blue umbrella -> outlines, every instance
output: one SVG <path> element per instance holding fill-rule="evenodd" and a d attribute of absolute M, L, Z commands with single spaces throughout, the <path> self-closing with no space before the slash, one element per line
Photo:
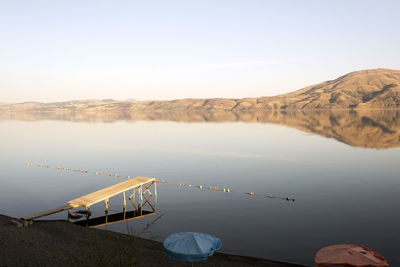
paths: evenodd
<path fill-rule="evenodd" d="M 166 254 L 171 258 L 175 260 L 190 262 L 198 262 L 206 260 L 209 256 L 213 255 L 214 251 L 218 250 L 221 246 L 221 240 L 218 238 L 208 234 L 193 232 L 181 232 L 173 234 L 166 238 L 163 244 L 165 249 Z"/>

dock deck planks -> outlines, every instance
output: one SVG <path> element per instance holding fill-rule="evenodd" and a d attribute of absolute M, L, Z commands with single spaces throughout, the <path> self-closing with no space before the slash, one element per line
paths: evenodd
<path fill-rule="evenodd" d="M 70 209 L 72 207 L 69 205 L 65 205 L 52 209 L 48 210 L 33 214 L 23 217 L 20 219 L 27 220 L 32 220 L 41 217 L 47 216 L 53 214 Z"/>
<path fill-rule="evenodd" d="M 97 191 L 81 197 L 75 199 L 67 202 L 67 204 L 74 208 L 79 207 L 86 206 L 90 206 L 96 203 L 107 199 L 113 196 L 134 188 L 147 183 L 155 180 L 155 178 L 141 177 L 136 177 L 131 179 L 111 186 Z"/>

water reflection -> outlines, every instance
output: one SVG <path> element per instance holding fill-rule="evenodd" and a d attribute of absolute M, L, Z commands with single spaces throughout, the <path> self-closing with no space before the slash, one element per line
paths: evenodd
<path fill-rule="evenodd" d="M 81 220 L 74 222 L 75 224 L 92 228 L 95 228 L 110 225 L 116 223 L 131 221 L 132 220 L 137 219 L 156 214 L 156 212 L 154 211 L 148 211 L 144 210 L 136 211 L 137 210 L 130 211 L 126 211 L 124 210 L 123 212 L 111 214 L 106 213 L 104 214 L 106 215 L 93 218 L 90 218 Z"/>
<path fill-rule="evenodd" d="M 400 148 L 386 149 L 356 149 L 337 141 L 283 126 L 288 125 L 311 133 L 341 135 L 343 142 L 355 142 L 359 136 L 377 136 L 370 143 L 382 146 L 384 138 L 391 138 L 398 133 L 398 115 L 391 111 L 364 113 L 332 112 L 234 114 L 228 121 L 240 123 L 205 123 L 218 116 L 214 114 L 198 116 L 204 123 L 183 123 L 156 121 L 122 121 L 114 123 L 76 123 L 63 120 L 35 121 L 2 121 L 0 144 L 3 153 L 0 158 L 1 184 L 0 193 L 1 212 L 17 218 L 38 210 L 54 208 L 54 203 L 60 203 L 115 184 L 129 175 L 134 176 L 141 175 L 161 178 L 168 182 L 160 186 L 157 215 L 106 226 L 107 230 L 128 233 L 132 228 L 138 232 L 162 213 L 162 223 L 154 224 L 149 234 L 142 234 L 146 238 L 158 236 L 156 240 L 161 241 L 171 234 L 184 231 L 206 232 L 221 238 L 224 252 L 300 263 L 312 265 L 315 253 L 323 246 L 340 243 L 359 243 L 375 249 L 387 257 L 393 266 L 400 266 L 397 246 L 400 242 L 399 225 L 400 220 L 398 196 L 400 189 L 400 166 L 398 162 Z M 119 195 L 109 203 L 110 214 L 122 212 L 123 198 Z M 92 218 L 105 215 L 103 202 L 92 207 Z M 296 198 L 294 202 L 264 196 L 270 195 Z M 178 115 L 158 114 L 166 120 L 179 119 Z M 50 215 L 48 219 L 65 219 L 66 213 Z M 224 187 L 244 194 L 223 192 Z M 193 187 L 178 186 L 181 182 Z M 147 119 L 159 119 L 155 114 Z M 127 200 L 128 210 L 133 210 Z M 243 193 L 255 192 L 254 196 Z M 203 185 L 203 190 L 194 186 Z"/>
<path fill-rule="evenodd" d="M 279 111 L 272 112 L 268 111 L 263 112 L 259 111 L 249 112 L 216 111 L 202 112 L 176 112 L 128 113 L 121 111 L 93 112 L 36 112 L 32 113 L 18 112 L 6 112 L 0 113 L 0 119 L 8 119 L 29 121 L 46 120 L 63 120 L 77 122 L 114 122 L 123 120 L 128 121 L 169 121 L 184 122 L 188 123 L 193 122 L 239 122 L 273 123 L 292 127 L 301 130 L 305 132 L 336 139 L 338 141 L 354 147 L 359 147 L 381 149 L 391 148 L 400 146 L 400 110 L 376 110 L 354 111 L 331 110 L 329 111 L 299 111 L 295 112 Z"/>

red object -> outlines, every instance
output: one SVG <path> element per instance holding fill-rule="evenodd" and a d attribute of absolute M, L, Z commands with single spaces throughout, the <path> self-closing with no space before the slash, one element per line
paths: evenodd
<path fill-rule="evenodd" d="M 319 250 L 315 256 L 316 267 L 325 267 L 333 265 L 349 266 L 358 267 L 372 267 L 370 266 L 379 267 L 388 266 L 387 260 L 382 256 L 378 253 L 366 247 L 361 245 L 351 244 L 339 244 L 325 247 Z"/>

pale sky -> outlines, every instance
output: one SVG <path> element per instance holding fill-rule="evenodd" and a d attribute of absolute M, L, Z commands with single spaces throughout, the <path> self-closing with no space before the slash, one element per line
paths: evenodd
<path fill-rule="evenodd" d="M 45 102 L 92 98 L 135 99 L 171 99 L 195 97 L 228 97 L 233 98 L 267 96 L 293 91 L 309 85 L 331 79 L 355 70 L 378 68 L 400 69 L 400 1 L 377 0 L 307 1 L 228 0 L 136 1 L 70 1 L 35 1 L 1 0 L 0 5 L 0 102 L 40 101 Z"/>

